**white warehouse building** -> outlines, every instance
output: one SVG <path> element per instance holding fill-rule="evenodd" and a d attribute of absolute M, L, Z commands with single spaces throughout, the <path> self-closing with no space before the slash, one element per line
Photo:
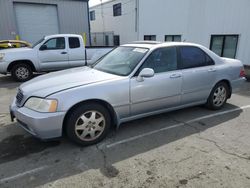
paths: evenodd
<path fill-rule="evenodd" d="M 90 21 L 92 37 L 92 45 L 117 45 L 139 40 L 177 41 L 182 41 L 198 43 L 203 45 L 212 50 L 220 56 L 239 59 L 245 64 L 250 65 L 250 0 L 110 0 L 110 1 L 94 6 L 90 8 Z M 98 39 L 103 32 L 103 37 Z"/>

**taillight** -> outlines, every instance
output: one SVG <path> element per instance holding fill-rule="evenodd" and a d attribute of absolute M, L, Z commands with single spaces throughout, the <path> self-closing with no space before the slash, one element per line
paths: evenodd
<path fill-rule="evenodd" d="M 246 75 L 245 76 L 245 72 L 244 68 L 241 68 L 240 73 L 239 77 L 240 76 L 241 77 L 245 77 Z"/>

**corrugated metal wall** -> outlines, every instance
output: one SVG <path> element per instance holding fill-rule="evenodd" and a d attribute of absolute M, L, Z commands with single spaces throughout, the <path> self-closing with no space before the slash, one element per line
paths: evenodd
<path fill-rule="evenodd" d="M 87 2 L 83 1 L 71 0 L 0 0 L 0 40 L 5 39 L 14 39 L 17 33 L 18 35 L 18 30 L 16 22 L 15 13 L 13 4 L 16 2 L 25 3 L 31 3 L 52 4 L 57 5 L 58 9 L 59 27 L 59 33 L 81 34 L 85 32 L 89 37 L 89 27 Z"/>

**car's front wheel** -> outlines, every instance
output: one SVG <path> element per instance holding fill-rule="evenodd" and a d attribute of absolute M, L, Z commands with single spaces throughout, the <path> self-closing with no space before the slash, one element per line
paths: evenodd
<path fill-rule="evenodd" d="M 33 75 L 32 69 L 29 65 L 24 63 L 22 63 L 14 65 L 12 69 L 11 70 L 11 74 L 13 78 L 17 81 L 22 82 L 24 82 L 31 79 Z"/>
<path fill-rule="evenodd" d="M 221 109 L 227 101 L 229 94 L 229 89 L 228 85 L 224 82 L 219 82 L 221 83 L 216 84 L 216 86 L 215 86 L 210 94 L 209 98 L 208 98 L 206 106 L 210 109 L 215 110 Z"/>
<path fill-rule="evenodd" d="M 111 121 L 110 115 L 107 109 L 101 105 L 94 103 L 90 103 L 86 104 L 83 104 L 74 109 L 69 115 L 66 121 L 66 133 L 69 138 L 76 143 L 80 144 L 85 146 L 95 144 L 99 142 L 105 138 L 107 134 L 110 129 Z"/>

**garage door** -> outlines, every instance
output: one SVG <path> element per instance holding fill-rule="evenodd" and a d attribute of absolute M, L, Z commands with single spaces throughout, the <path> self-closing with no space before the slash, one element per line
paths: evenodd
<path fill-rule="evenodd" d="M 37 41 L 42 37 L 46 35 L 54 34 L 58 34 L 59 32 L 58 25 L 58 21 L 57 6 L 53 5 L 34 4 L 24 3 L 15 3 L 14 6 L 15 11 L 18 30 L 18 34 L 19 34 L 21 39 L 27 41 L 31 43 L 35 43 Z"/>

